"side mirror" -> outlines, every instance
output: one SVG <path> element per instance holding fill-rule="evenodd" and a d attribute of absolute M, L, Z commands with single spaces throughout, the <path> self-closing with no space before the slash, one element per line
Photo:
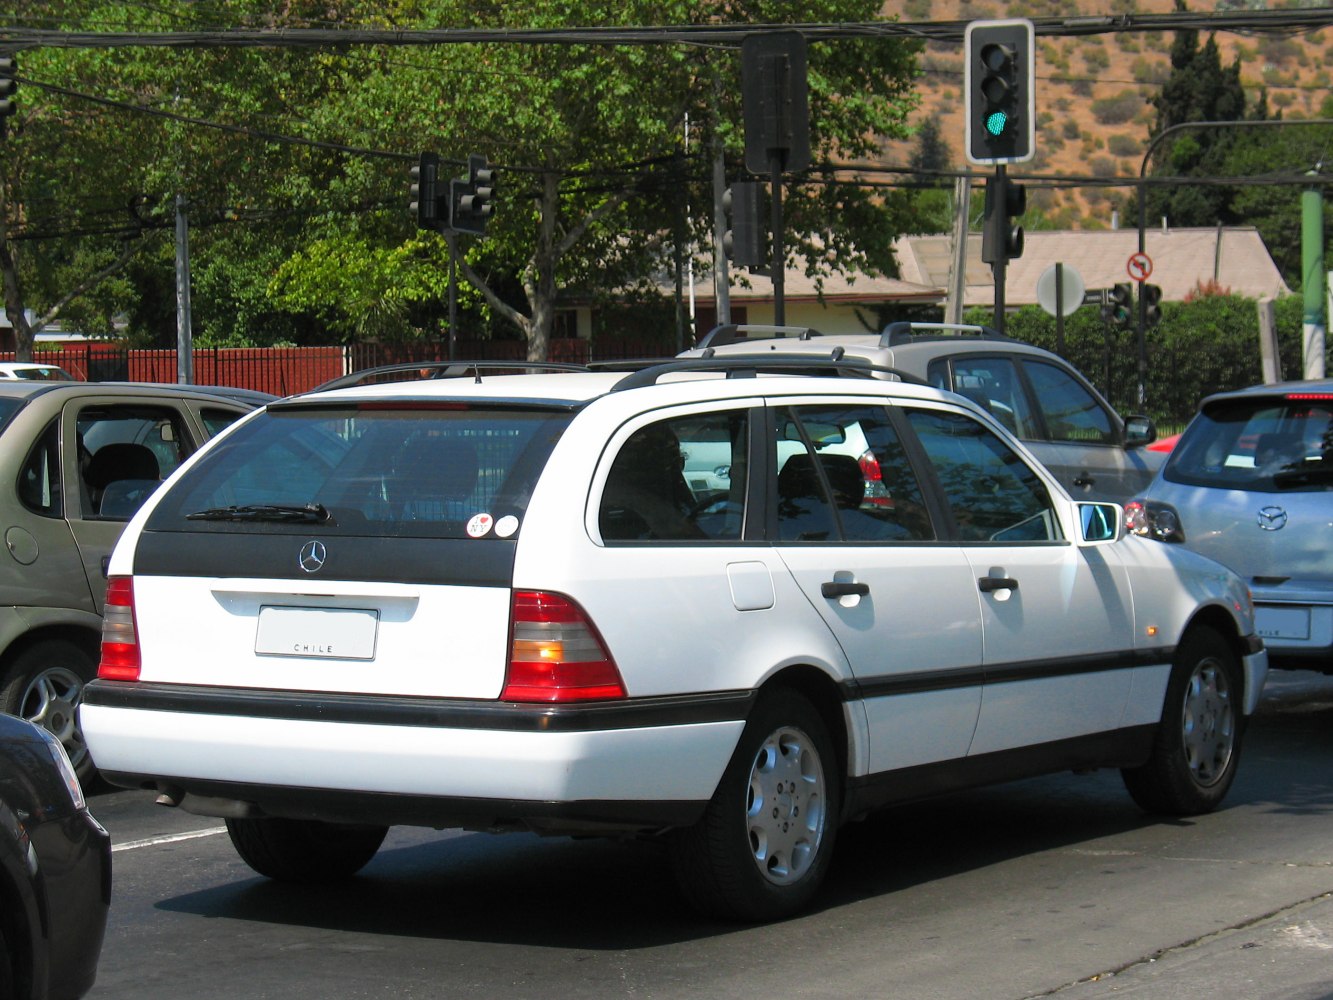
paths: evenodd
<path fill-rule="evenodd" d="M 1145 446 L 1157 440 L 1157 431 L 1154 423 L 1151 418 L 1145 415 L 1132 415 L 1126 418 L 1125 431 L 1125 449 L 1131 449 Z"/>
<path fill-rule="evenodd" d="M 1123 508 L 1118 504 L 1106 502 L 1087 502 L 1078 504 L 1078 509 L 1083 543 L 1113 543 L 1118 541 L 1125 535 L 1125 521 Z"/>

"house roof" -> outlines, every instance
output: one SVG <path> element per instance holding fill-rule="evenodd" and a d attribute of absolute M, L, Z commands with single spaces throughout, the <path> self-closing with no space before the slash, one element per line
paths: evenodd
<path fill-rule="evenodd" d="M 1161 287 L 1163 300 L 1180 301 L 1199 286 L 1213 281 L 1231 292 L 1259 300 L 1291 293 L 1256 229 L 1251 227 L 1176 228 L 1145 231 L 1144 248 L 1153 266 L 1148 282 Z M 1033 231 L 1025 234 L 1024 255 L 1006 265 L 1005 300 L 1010 307 L 1037 303 L 1036 284 L 1042 273 L 1058 262 L 1077 271 L 1087 290 L 1104 289 L 1132 279 L 1126 264 L 1138 248 L 1138 229 L 1080 231 Z M 950 240 L 947 235 L 900 237 L 895 246 L 903 279 L 944 288 L 949 278 Z M 981 261 L 981 234 L 969 234 L 965 299 L 967 305 L 992 305 L 994 290 L 991 266 Z"/>
<path fill-rule="evenodd" d="M 822 295 L 824 300 L 836 299 L 840 303 L 903 301 L 932 303 L 940 300 L 944 287 L 909 280 L 862 273 L 849 275 L 836 274 L 823 278 Z M 733 270 L 732 275 L 731 299 L 736 302 L 755 301 L 770 301 L 774 298 L 772 278 L 743 272 L 739 275 Z M 799 301 L 819 301 L 821 294 L 815 279 L 807 276 L 800 266 L 789 266 L 784 275 L 784 300 L 788 302 Z M 703 297 L 712 298 L 712 291 L 709 283 Z M 737 282 L 740 277 L 749 283 L 748 289 Z M 696 286 L 696 296 L 700 294 L 705 285 Z"/>
<path fill-rule="evenodd" d="M 1180 301 L 1200 285 L 1214 281 L 1228 291 L 1257 300 L 1291 294 L 1257 230 L 1250 226 L 1150 230 L 1145 233 L 1145 250 L 1152 263 L 1150 282 L 1161 287 L 1163 300 Z M 1098 290 L 1131 280 L 1126 263 L 1138 248 L 1138 229 L 1066 231 L 1048 230 L 1026 232 L 1023 256 L 1006 265 L 1005 304 L 1012 307 L 1037 303 L 1036 285 L 1042 273 L 1058 262 L 1077 271 L 1087 290 Z M 900 267 L 899 279 L 867 275 L 831 276 L 823 280 L 823 300 L 830 303 L 879 302 L 942 302 L 947 287 L 951 254 L 948 234 L 899 237 L 894 248 Z M 968 234 L 965 305 L 987 306 L 994 303 L 992 267 L 981 260 L 981 234 Z M 784 299 L 789 302 L 819 299 L 815 284 L 799 267 L 789 267 L 784 276 Z M 741 287 L 733 274 L 732 301 L 743 303 L 773 300 L 771 279 L 746 274 L 750 288 Z M 698 298 L 711 299 L 711 285 L 702 275 L 694 291 Z"/>

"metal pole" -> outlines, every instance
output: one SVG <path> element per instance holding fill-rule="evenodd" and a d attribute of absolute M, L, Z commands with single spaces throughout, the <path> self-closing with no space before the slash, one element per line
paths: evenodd
<path fill-rule="evenodd" d="M 969 237 L 971 177 L 967 175 L 955 178 L 953 242 L 952 264 L 946 298 L 945 323 L 961 324 L 965 302 L 967 249 Z"/>
<path fill-rule="evenodd" d="M 998 220 L 995 231 L 1000 233 L 998 258 L 992 265 L 994 292 L 994 328 L 1002 335 L 1005 331 L 1005 284 L 1007 260 L 1007 252 L 1004 246 L 1007 241 L 1007 172 L 1004 164 L 998 164 L 995 169 L 996 184 L 994 190 L 995 203 L 990 208 Z"/>
<path fill-rule="evenodd" d="M 785 325 L 785 258 L 783 244 L 782 175 L 782 152 L 774 149 L 770 154 L 772 241 L 772 258 L 770 266 L 774 293 L 774 323 L 779 326 Z"/>
<path fill-rule="evenodd" d="M 1055 267 L 1056 297 L 1055 301 L 1056 311 L 1056 353 L 1062 357 L 1065 356 L 1064 303 L 1063 274 L 1063 262 L 1056 262 Z"/>
<path fill-rule="evenodd" d="M 713 181 L 714 237 L 713 244 L 716 323 L 722 325 L 729 324 L 731 320 L 729 285 L 729 263 L 723 248 L 723 239 L 726 229 L 726 217 L 723 205 L 723 196 L 726 189 L 724 152 L 721 137 L 715 127 L 713 142 Z"/>
<path fill-rule="evenodd" d="M 185 196 L 178 194 L 175 199 L 176 281 L 177 315 L 177 380 L 179 384 L 193 384 L 194 378 L 188 239 L 188 225 Z"/>
<path fill-rule="evenodd" d="M 449 257 L 448 309 L 449 344 L 448 357 L 450 361 L 456 360 L 456 335 L 457 301 L 456 288 L 457 284 L 456 271 L 457 235 L 452 229 L 444 231 Z"/>
<path fill-rule="evenodd" d="M 1303 349 L 1303 378 L 1308 379 L 1319 379 L 1325 376 L 1325 358 L 1326 328 L 1324 306 L 1325 291 L 1323 201 L 1320 189 L 1312 187 L 1302 193 L 1302 229 Z"/>

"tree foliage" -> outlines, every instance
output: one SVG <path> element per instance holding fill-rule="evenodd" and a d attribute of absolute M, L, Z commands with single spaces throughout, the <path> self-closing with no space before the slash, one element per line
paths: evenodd
<path fill-rule="evenodd" d="M 1213 36 L 1200 47 L 1196 30 L 1177 31 L 1171 50 L 1171 74 L 1153 101 L 1158 111 L 1152 134 L 1156 136 L 1185 123 L 1239 121 L 1246 117 L 1245 95 L 1240 79 L 1239 58 L 1230 67 L 1222 68 L 1219 49 Z M 1236 141 L 1236 129 L 1201 129 L 1184 130 L 1160 143 L 1152 159 L 1152 172 L 1175 178 L 1223 178 L 1226 160 Z M 1146 197 L 1147 216 L 1152 219 L 1165 218 L 1175 227 L 1205 226 L 1236 223 L 1234 187 L 1181 183 L 1148 189 Z"/>
<path fill-rule="evenodd" d="M 675 243 L 707 247 L 712 226 L 711 142 L 720 139 L 732 178 L 740 174 L 740 62 L 738 49 L 676 45 L 608 46 L 580 44 L 451 44 L 428 47 L 41 49 L 23 53 L 24 97 L 17 134 L 3 147 L 6 247 L 20 247 L 15 273 L 28 304 L 42 310 L 87 276 L 114 265 L 116 278 L 66 310 L 85 329 L 103 332 L 125 318 L 140 342 L 162 342 L 173 334 L 163 293 L 173 285 L 171 228 L 178 194 L 188 205 L 195 328 L 201 341 L 232 344 L 434 335 L 443 312 L 450 251 L 443 237 L 414 230 L 406 213 L 408 168 L 422 149 L 440 153 L 455 177 L 470 153 L 484 154 L 499 168 L 498 206 L 485 238 L 459 237 L 456 263 L 469 289 L 459 296 L 471 326 L 525 337 L 532 357 L 544 356 L 557 302 L 629 285 L 662 267 Z M 695 24 L 868 21 L 880 15 L 874 0 L 813 0 L 797 10 L 776 0 L 654 0 L 476 3 L 456 0 L 292 0 L 275 9 L 267 0 L 219 0 L 215 3 L 30 0 L 22 15 L 45 27 L 146 32 L 231 27 L 351 26 L 469 28 Z M 788 247 L 816 274 L 855 268 L 893 273 L 892 239 L 910 227 L 913 195 L 875 192 L 832 172 L 829 165 L 870 155 L 884 138 L 905 135 L 917 46 L 891 38 L 812 43 L 808 56 L 813 169 L 787 192 Z"/>

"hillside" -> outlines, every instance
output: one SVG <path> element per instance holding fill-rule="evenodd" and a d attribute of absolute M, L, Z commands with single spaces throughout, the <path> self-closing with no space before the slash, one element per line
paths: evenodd
<path fill-rule="evenodd" d="M 1170 72 L 1171 33 L 1122 33 L 1064 38 L 1038 36 L 1036 53 L 1037 157 L 1015 172 L 1136 179 L 1157 113 L 1151 102 Z M 1239 57 L 1247 98 L 1252 101 L 1266 87 L 1270 111 L 1291 118 L 1318 117 L 1333 77 L 1325 65 L 1331 57 L 1329 31 L 1286 37 L 1223 32 L 1215 36 L 1225 67 Z M 921 61 L 920 106 L 912 117 L 913 124 L 935 117 L 960 169 L 966 165 L 963 150 L 963 62 L 961 45 L 930 43 Z M 885 11 L 905 21 L 982 19 L 1106 13 L 1107 5 L 1081 0 L 1014 0 L 1010 4 L 946 0 L 906 0 L 901 4 L 886 4 Z M 1061 228 L 1106 228 L 1115 209 L 1124 220 L 1130 189 L 1110 186 L 1052 190 L 1029 185 L 1029 209 L 1039 210 L 1047 224 Z M 905 141 L 884 145 L 884 162 L 905 166 L 915 145 Z M 1138 0 L 1134 10 L 1164 14 L 1175 9 L 1172 0 Z M 1214 9 L 1216 0 L 1190 6 L 1197 10 Z"/>

